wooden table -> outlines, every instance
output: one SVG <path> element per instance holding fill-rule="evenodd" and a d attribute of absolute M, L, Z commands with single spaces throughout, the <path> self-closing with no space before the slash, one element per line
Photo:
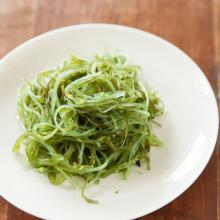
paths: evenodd
<path fill-rule="evenodd" d="M 220 0 L 62 0 L 0 0 L 0 57 L 4 56 L 9 51 L 21 43 L 37 35 L 55 28 L 81 23 L 87 23 L 96 22 L 121 24 L 136 27 L 151 32 L 168 40 L 179 47 L 195 60 L 206 74 L 217 96 L 220 91 L 220 52 Z M 139 219 L 156 220 L 220 220 L 220 147 L 218 143 L 214 153 L 208 165 L 202 174 L 192 186 L 177 199 L 161 209 L 151 214 Z M 0 197 L 0 220 L 34 220 L 38 219 L 16 208 Z M 5 177 L 0 176 L 0 179 Z"/>

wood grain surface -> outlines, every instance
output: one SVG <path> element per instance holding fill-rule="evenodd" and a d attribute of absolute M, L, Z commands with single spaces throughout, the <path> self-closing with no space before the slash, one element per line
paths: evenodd
<path fill-rule="evenodd" d="M 52 29 L 64 26 L 82 23 L 113 23 L 127 25 L 151 32 L 164 38 L 176 45 L 188 54 L 201 68 L 206 74 L 218 99 L 220 96 L 220 10 L 220 0 L 0 0 L 0 59 L 12 49 L 23 42 L 35 36 Z M 157 211 L 139 219 L 147 220 L 220 220 L 220 139 L 210 161 L 202 174 L 190 188 L 174 201 Z M 0 220 L 34 220 L 38 219 L 16 208 L 0 197 Z"/>

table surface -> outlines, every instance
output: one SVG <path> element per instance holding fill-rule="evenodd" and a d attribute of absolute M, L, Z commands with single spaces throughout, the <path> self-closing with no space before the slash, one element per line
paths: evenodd
<path fill-rule="evenodd" d="M 217 97 L 220 98 L 220 0 L 62 0 L 0 0 L 0 58 L 2 57 L 12 49 L 23 42 L 35 36 L 52 29 L 75 24 L 84 23 L 113 23 L 126 25 L 138 28 L 160 36 L 166 39 L 180 48 L 188 54 L 201 68 L 205 73 L 211 84 Z M 139 219 L 146 220 L 213 220 L 220 219 L 220 142 L 218 141 L 216 148 L 209 163 L 202 174 L 191 187 L 178 198 L 169 204 L 157 211 Z M 38 218 L 32 216 L 16 208 L 0 197 L 0 220 L 37 220 Z"/>

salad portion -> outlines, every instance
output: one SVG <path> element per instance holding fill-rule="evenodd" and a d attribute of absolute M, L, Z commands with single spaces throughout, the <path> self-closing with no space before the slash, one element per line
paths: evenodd
<path fill-rule="evenodd" d="M 163 104 L 153 90 L 144 88 L 137 77 L 140 70 L 139 66 L 129 64 L 126 58 L 120 55 L 96 55 L 91 61 L 72 56 L 57 68 L 41 72 L 34 81 L 26 81 L 20 91 L 17 105 L 19 117 L 25 129 L 24 133 L 17 140 L 13 148 L 15 152 L 24 147 L 27 158 L 34 169 L 47 175 L 52 184 L 60 184 L 66 180 L 72 183 L 81 193 L 84 199 L 93 203 L 98 202 L 89 198 L 85 194 L 85 189 L 90 185 L 114 173 L 119 172 L 127 179 L 133 165 L 144 166 L 149 170 L 149 152 L 152 146 L 160 146 L 161 142 L 151 129 L 155 118 L 162 115 L 164 111 Z"/>

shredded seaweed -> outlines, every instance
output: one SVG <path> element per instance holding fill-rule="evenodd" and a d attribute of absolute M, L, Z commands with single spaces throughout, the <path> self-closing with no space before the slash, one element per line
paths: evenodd
<path fill-rule="evenodd" d="M 126 179 L 129 174 L 132 166 L 135 165 L 149 167 L 149 152 L 151 146 L 160 146 L 161 142 L 152 131 L 152 123 L 155 123 L 154 119 L 163 114 L 164 108 L 162 103 L 155 92 L 149 88 L 145 90 L 138 80 L 137 75 L 140 70 L 139 66 L 128 64 L 127 60 L 124 56 L 114 55 L 106 55 L 102 56 L 95 56 L 92 61 L 87 60 L 72 56 L 67 60 L 58 68 L 42 72 L 38 76 L 36 80 L 30 82 L 26 82 L 19 92 L 18 107 L 18 115 L 23 124 L 26 132 L 18 138 L 13 149 L 17 153 L 22 146 L 24 146 L 27 157 L 32 166 L 38 171 L 47 175 L 51 184 L 60 184 L 67 180 L 75 187 L 80 190 L 83 197 L 86 201 L 93 203 L 98 202 L 88 198 L 85 194 L 86 187 L 94 183 L 98 183 L 101 179 L 119 171 Z M 84 181 L 79 181 L 79 177 Z"/>

